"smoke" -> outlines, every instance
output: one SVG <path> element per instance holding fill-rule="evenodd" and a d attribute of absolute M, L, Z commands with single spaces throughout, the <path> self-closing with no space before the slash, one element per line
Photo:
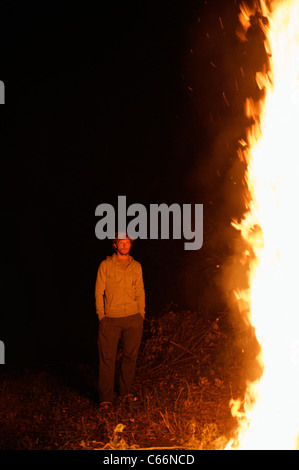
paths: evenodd
<path fill-rule="evenodd" d="M 207 5 L 206 10 L 202 12 L 190 35 L 190 52 L 185 59 L 183 79 L 189 94 L 186 101 L 181 127 L 188 141 L 188 147 L 192 146 L 194 157 L 193 163 L 185 180 L 185 185 L 196 200 L 204 204 L 204 236 L 202 249 L 186 259 L 186 264 L 182 269 L 182 280 L 185 276 L 186 298 L 201 307 L 206 306 L 216 311 L 225 306 L 231 311 L 232 323 L 240 321 L 240 314 L 234 292 L 248 287 L 248 257 L 243 254 L 250 249 L 239 233 L 232 225 L 233 220 L 240 221 L 246 212 L 248 203 L 248 190 L 245 178 L 246 172 L 246 162 L 240 158 L 242 141 L 246 140 L 247 129 L 252 125 L 245 112 L 245 103 L 248 98 L 258 101 L 262 93 L 255 80 L 256 73 L 268 67 L 268 58 L 264 43 L 263 25 L 266 20 L 261 13 L 251 9 L 245 25 L 239 23 L 240 8 L 232 1 L 230 5 Z M 246 333 L 253 341 L 254 335 L 248 328 Z M 244 329 L 247 327 L 244 315 Z"/>

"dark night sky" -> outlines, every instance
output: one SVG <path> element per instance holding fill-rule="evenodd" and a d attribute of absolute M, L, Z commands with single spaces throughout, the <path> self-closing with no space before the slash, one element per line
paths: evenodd
<path fill-rule="evenodd" d="M 94 308 L 94 284 L 98 265 L 111 251 L 111 241 L 98 241 L 95 235 L 95 207 L 103 201 L 115 205 L 118 195 L 127 195 L 127 205 L 138 201 L 148 208 L 151 203 L 204 203 L 204 245 L 200 251 L 183 251 L 183 241 L 137 240 L 131 254 L 143 264 L 148 316 L 157 315 L 171 300 L 186 308 L 210 308 L 213 314 L 219 308 L 216 277 L 216 264 L 222 264 L 230 249 L 231 237 L 230 218 L 242 214 L 242 183 L 243 169 L 236 159 L 237 141 L 244 133 L 243 100 L 253 87 L 251 69 L 255 67 L 254 56 L 236 39 L 238 1 L 180 0 L 125 2 L 74 2 L 61 0 L 49 2 L 3 2 L 1 38 L 1 79 L 6 85 L 6 105 L 1 110 L 2 177 L 1 218 L 1 296 L 0 339 L 5 341 L 7 360 L 24 355 L 30 348 L 30 355 L 50 358 L 93 354 L 97 333 L 97 320 Z"/>

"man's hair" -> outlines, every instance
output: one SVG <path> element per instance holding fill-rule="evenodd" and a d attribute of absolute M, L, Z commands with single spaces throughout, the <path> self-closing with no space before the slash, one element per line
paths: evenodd
<path fill-rule="evenodd" d="M 112 246 L 114 251 L 118 250 L 117 249 L 117 244 L 118 240 L 124 239 L 128 238 L 130 240 L 131 248 L 133 244 L 133 239 L 129 237 L 127 233 L 125 235 L 127 236 L 120 238 L 119 237 L 120 233 L 116 232 L 115 234 L 115 238 L 113 239 Z"/>

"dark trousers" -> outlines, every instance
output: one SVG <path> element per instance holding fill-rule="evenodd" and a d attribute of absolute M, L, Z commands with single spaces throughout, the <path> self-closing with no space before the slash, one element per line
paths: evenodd
<path fill-rule="evenodd" d="M 104 317 L 99 324 L 99 336 L 98 340 L 99 354 L 99 396 L 100 402 L 106 401 L 113 402 L 115 374 L 116 357 L 120 338 L 122 342 L 122 357 L 119 384 L 119 390 L 120 396 L 124 396 L 129 393 L 135 374 L 137 358 L 142 336 L 143 326 L 143 317 L 139 314 L 126 317 L 115 318 L 109 317 Z"/>

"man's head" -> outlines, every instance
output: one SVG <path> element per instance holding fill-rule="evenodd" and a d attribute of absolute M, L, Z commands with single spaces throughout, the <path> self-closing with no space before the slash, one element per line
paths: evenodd
<path fill-rule="evenodd" d="M 117 254 L 123 256 L 127 256 L 129 253 L 131 249 L 133 242 L 133 240 L 125 233 L 120 232 L 115 234 L 115 239 L 114 239 L 112 244 L 113 248 L 116 253 Z"/>

